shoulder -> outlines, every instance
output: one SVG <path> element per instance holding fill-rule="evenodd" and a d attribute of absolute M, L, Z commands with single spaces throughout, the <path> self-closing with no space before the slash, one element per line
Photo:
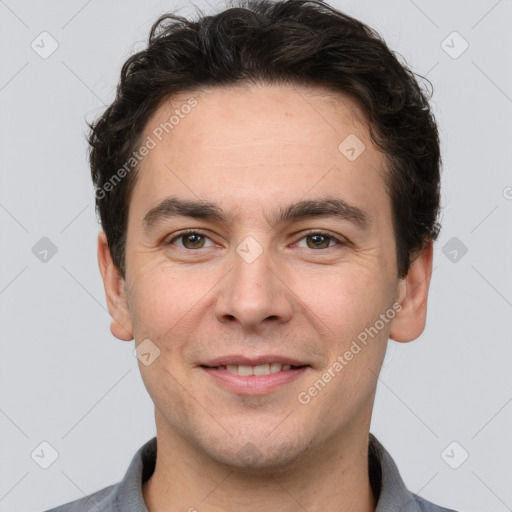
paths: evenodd
<path fill-rule="evenodd" d="M 451 509 L 444 508 L 437 505 L 415 494 L 412 494 L 417 504 L 420 511 L 423 512 L 458 512 Z"/>
<path fill-rule="evenodd" d="M 146 510 L 142 492 L 142 483 L 149 478 L 154 470 L 156 459 L 156 437 L 153 437 L 140 448 L 133 457 L 129 466 L 122 480 L 115 484 L 104 488 L 84 497 L 45 511 L 46 512 L 124 512 L 128 510 Z"/>
<path fill-rule="evenodd" d="M 114 496 L 113 491 L 116 485 L 111 485 L 94 493 L 84 497 L 45 511 L 46 512 L 97 512 L 99 509 L 102 512 L 115 512 L 114 503 Z"/>

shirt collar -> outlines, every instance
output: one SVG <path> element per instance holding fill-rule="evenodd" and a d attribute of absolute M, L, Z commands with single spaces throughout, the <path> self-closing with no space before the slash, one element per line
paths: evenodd
<path fill-rule="evenodd" d="M 375 512 L 422 512 L 412 493 L 408 491 L 401 477 L 398 469 L 394 461 L 391 456 L 373 434 L 369 433 L 369 461 L 370 479 L 377 501 L 377 506 Z M 380 479 L 380 491 L 378 490 L 379 484 Z"/>
<path fill-rule="evenodd" d="M 391 456 L 373 434 L 369 433 L 369 466 L 370 480 L 377 502 L 376 512 L 421 512 L 413 494 L 408 491 Z M 155 436 L 143 445 L 134 456 L 122 481 L 115 486 L 112 497 L 113 511 L 118 512 L 148 512 L 142 495 L 142 484 L 152 476 L 155 467 L 157 448 L 157 440 Z"/>

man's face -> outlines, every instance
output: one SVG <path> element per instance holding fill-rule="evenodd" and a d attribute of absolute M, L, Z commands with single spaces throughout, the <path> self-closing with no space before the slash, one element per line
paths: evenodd
<path fill-rule="evenodd" d="M 197 92 L 163 104 L 148 123 L 142 141 L 149 135 L 157 144 L 143 160 L 130 203 L 126 251 L 126 295 L 129 315 L 128 326 L 138 344 L 148 339 L 161 353 L 150 365 L 139 363 L 142 377 L 155 406 L 158 435 L 177 437 L 197 451 L 230 465 L 276 468 L 331 447 L 333 440 L 351 439 L 356 431 L 367 436 L 378 374 L 385 352 L 392 317 L 389 313 L 400 293 L 390 201 L 384 182 L 384 156 L 372 143 L 362 115 L 350 98 L 283 86 L 244 86 Z M 167 199 L 214 204 L 216 215 L 196 216 L 166 215 L 164 209 L 146 215 Z M 177 110 L 182 113 L 169 134 L 154 131 Z M 315 215 L 312 201 L 338 207 L 339 214 Z M 373 325 L 372 334 L 357 352 L 352 342 Z M 376 320 L 388 315 L 383 327 L 375 334 Z M 194 95 L 198 105 L 179 110 Z M 245 375 L 272 371 L 269 376 Z M 304 202 L 308 208 L 293 207 L 289 206 Z M 307 392 L 317 382 L 317 392 Z M 265 363 L 292 364 L 282 367 Z M 343 356 L 352 349 L 353 358 Z"/>

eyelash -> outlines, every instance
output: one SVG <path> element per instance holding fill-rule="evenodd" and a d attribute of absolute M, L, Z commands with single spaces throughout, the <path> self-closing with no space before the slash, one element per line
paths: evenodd
<path fill-rule="evenodd" d="M 333 236 L 329 233 L 321 230 L 312 230 L 305 233 L 299 240 L 306 238 L 313 235 L 320 235 L 330 239 L 338 243 L 336 244 L 342 246 L 348 245 L 348 241 L 341 240 Z M 173 242 L 188 235 L 195 234 L 200 235 L 211 240 L 209 237 L 200 230 L 196 229 L 188 229 L 190 230 L 185 230 L 175 235 L 166 245 L 173 245 Z M 179 247 L 182 249 L 189 251 L 196 251 L 205 247 L 203 247 L 196 249 L 189 249 L 185 247 Z M 310 249 L 315 251 L 319 251 L 332 248 L 332 246 L 322 249 Z"/>

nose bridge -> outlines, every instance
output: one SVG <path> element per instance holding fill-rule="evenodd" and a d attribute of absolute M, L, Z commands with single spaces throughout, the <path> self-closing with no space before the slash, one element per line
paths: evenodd
<path fill-rule="evenodd" d="M 253 236 L 248 236 L 238 245 L 232 255 L 230 262 L 232 268 L 223 284 L 217 304 L 216 313 L 219 321 L 232 321 L 237 320 L 246 327 L 254 327 L 265 320 L 288 321 L 291 316 L 291 306 L 286 289 L 280 280 L 277 266 L 268 247 L 259 243 Z"/>

